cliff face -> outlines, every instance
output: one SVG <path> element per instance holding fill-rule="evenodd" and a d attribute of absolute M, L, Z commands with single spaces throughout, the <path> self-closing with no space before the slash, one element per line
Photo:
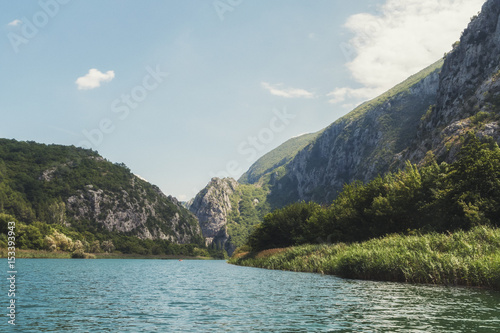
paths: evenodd
<path fill-rule="evenodd" d="M 500 137 L 498 118 L 500 102 L 500 0 L 490 0 L 484 4 L 481 14 L 473 19 L 450 54 L 446 58 L 440 78 L 436 106 L 433 110 L 421 123 L 413 146 L 404 153 L 404 157 L 415 162 L 421 161 L 427 151 L 431 149 L 440 160 L 452 161 L 455 157 L 459 136 L 470 130 L 475 130 L 479 136 L 488 135 L 499 141 Z"/>
<path fill-rule="evenodd" d="M 229 178 L 223 179 L 213 178 L 207 186 L 196 196 L 191 205 L 190 209 L 198 218 L 207 246 L 215 246 L 224 249 L 230 256 L 237 247 L 243 245 L 252 229 L 256 224 L 260 223 L 265 214 L 269 212 L 270 208 L 266 200 L 268 193 L 266 189 L 253 185 L 240 184 L 233 179 Z"/>
<path fill-rule="evenodd" d="M 231 197 L 238 187 L 238 183 L 234 179 L 228 178 L 225 179 L 213 178 L 210 182 L 194 199 L 189 208 L 192 213 L 198 218 L 202 233 L 205 238 L 207 247 L 213 243 L 219 243 L 225 245 L 229 237 L 227 230 L 227 222 L 228 216 L 233 208 L 231 202 Z"/>
<path fill-rule="evenodd" d="M 322 203 L 329 203 L 342 188 L 343 184 L 358 180 L 366 182 L 383 173 L 404 166 L 404 161 L 409 160 L 414 163 L 421 163 L 431 150 L 439 161 L 453 162 L 460 147 L 460 136 L 472 130 L 480 137 L 490 136 L 500 143 L 500 0 L 490 0 L 485 3 L 481 14 L 473 19 L 452 51 L 446 57 L 442 67 L 432 71 L 426 70 L 409 79 L 411 87 L 403 92 L 397 86 L 387 93 L 383 103 L 376 103 L 382 96 L 369 103 L 369 108 L 363 105 L 327 128 L 317 140 L 298 153 L 282 173 L 270 181 L 273 187 L 269 200 L 277 207 L 299 200 L 311 200 Z"/>
<path fill-rule="evenodd" d="M 306 147 L 295 145 L 293 141 L 287 145 L 283 144 L 280 151 L 271 152 L 256 162 L 240 180 L 244 183 L 250 183 L 257 187 L 269 188 L 270 192 L 266 199 L 270 208 L 278 208 L 300 200 L 311 201 L 328 204 L 334 199 L 345 184 L 357 180 L 366 182 L 377 176 L 404 166 L 405 161 L 409 160 L 414 163 L 421 163 L 431 150 L 439 161 L 453 162 L 460 147 L 460 136 L 472 130 L 480 137 L 489 136 L 500 142 L 500 0 L 489 0 L 485 4 L 480 15 L 473 19 L 452 51 L 444 59 L 416 74 L 379 97 L 360 106 L 319 133 L 307 138 L 310 142 L 302 142 Z M 209 213 L 204 219 L 210 221 Z"/>
<path fill-rule="evenodd" d="M 133 234 L 142 239 L 165 239 L 178 244 L 185 244 L 199 241 L 201 231 L 195 217 L 179 204 L 175 198 L 163 194 L 159 188 L 134 176 L 129 183 L 130 187 L 127 191 L 123 189 L 118 192 L 95 188 L 92 184 L 86 185 L 84 190 L 78 190 L 76 194 L 67 198 L 65 202 L 67 213 L 77 224 L 83 221 L 92 221 L 113 232 Z"/>

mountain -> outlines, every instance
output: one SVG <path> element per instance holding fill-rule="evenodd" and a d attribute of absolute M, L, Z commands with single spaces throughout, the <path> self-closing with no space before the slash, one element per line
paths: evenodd
<path fill-rule="evenodd" d="M 153 240 L 160 239 L 179 244 L 203 244 L 203 240 L 197 219 L 175 199 L 162 193 L 160 189 L 135 175 L 124 164 L 112 164 L 93 151 L 71 146 L 47 145 L 30 142 L 20 142 L 13 140 L 0 139 L 0 214 L 8 214 L 23 222 L 28 224 L 38 221 L 53 225 L 60 225 L 72 228 L 77 231 L 94 233 L 104 231 Z"/>
<path fill-rule="evenodd" d="M 264 155 L 251 166 L 248 171 L 241 176 L 238 182 L 244 184 L 255 184 L 262 180 L 269 181 L 262 177 L 269 176 L 275 172 L 281 167 L 285 165 L 293 159 L 300 150 L 304 149 L 309 144 L 314 141 L 321 132 L 316 132 L 318 133 L 306 134 L 290 139 L 275 149 Z"/>
<path fill-rule="evenodd" d="M 270 208 L 266 201 L 268 191 L 260 187 L 251 185 L 240 184 L 235 180 L 230 178 L 220 179 L 214 177 L 204 189 L 200 191 L 189 206 L 190 211 L 198 218 L 201 228 L 207 246 L 213 246 L 217 248 L 224 249 L 230 256 L 236 248 L 244 244 L 253 227 L 261 221 L 264 215 L 270 211 Z"/>
<path fill-rule="evenodd" d="M 358 180 L 367 182 L 380 175 L 403 168 L 407 160 L 417 164 L 423 163 L 428 155 L 434 155 L 438 161 L 453 162 L 461 145 L 461 136 L 468 131 L 475 131 L 477 136 L 489 136 L 500 141 L 500 27 L 500 0 L 489 0 L 484 5 L 481 14 L 473 18 L 458 42 L 453 45 L 453 50 L 442 59 L 409 78 L 382 95 L 361 105 L 320 132 L 292 139 L 260 159 L 238 180 L 242 184 L 248 184 L 267 191 L 266 203 L 270 209 L 279 208 L 297 201 L 313 201 L 323 204 L 331 204 L 345 184 Z M 211 216 L 206 216 L 208 222 Z"/>
<path fill-rule="evenodd" d="M 270 180 L 271 192 L 269 199 L 273 206 L 280 207 L 290 203 L 303 200 L 329 204 L 336 196 L 345 184 L 357 180 L 367 181 L 397 166 L 396 154 L 405 149 L 418 132 L 416 126 L 432 105 L 436 103 L 439 74 L 444 61 L 441 60 L 416 74 L 382 95 L 361 105 L 325 129 L 316 139 L 303 149 L 287 164 L 281 172 L 276 172 Z"/>

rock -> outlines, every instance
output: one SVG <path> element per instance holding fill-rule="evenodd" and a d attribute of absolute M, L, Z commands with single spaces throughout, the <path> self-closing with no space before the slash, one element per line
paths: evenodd
<path fill-rule="evenodd" d="M 213 243 L 220 243 L 223 247 L 227 242 L 229 237 L 227 233 L 227 218 L 232 209 L 230 198 L 239 185 L 234 179 L 230 178 L 221 179 L 217 178 L 212 178 L 208 185 L 201 192 L 197 194 L 189 208 L 192 213 L 198 218 L 202 233 L 205 238 L 207 247 Z"/>

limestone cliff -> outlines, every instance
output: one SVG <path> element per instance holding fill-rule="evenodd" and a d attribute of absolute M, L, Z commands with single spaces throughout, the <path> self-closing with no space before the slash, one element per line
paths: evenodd
<path fill-rule="evenodd" d="M 130 179 L 129 188 L 116 191 L 103 190 L 91 184 L 86 185 L 84 189 L 78 190 L 76 194 L 66 198 L 67 215 L 76 223 L 83 221 L 91 221 L 100 225 L 109 231 L 121 233 L 132 234 L 143 239 L 165 239 L 180 244 L 196 242 L 200 239 L 200 229 L 195 217 L 190 213 L 174 198 L 166 195 L 157 187 L 135 176 Z"/>
<path fill-rule="evenodd" d="M 230 197 L 238 187 L 238 183 L 234 179 L 228 178 L 224 179 L 212 178 L 208 185 L 195 197 L 189 208 L 192 213 L 197 217 L 207 246 L 213 243 L 220 243 L 224 245 L 227 241 L 229 237 L 227 233 L 227 222 L 228 216 L 232 209 Z"/>
<path fill-rule="evenodd" d="M 447 55 L 440 78 L 436 105 L 420 124 L 417 136 L 413 143 L 403 154 L 404 158 L 417 162 L 421 161 L 428 150 L 433 150 L 434 154 L 441 160 L 452 161 L 458 149 L 458 140 L 459 136 L 470 130 L 475 130 L 479 136 L 488 135 L 499 141 L 500 137 L 499 115 L 500 107 L 500 0 L 490 0 L 485 3 L 479 16 L 474 17 L 451 52 Z"/>
<path fill-rule="evenodd" d="M 269 206 L 266 201 L 266 197 L 269 192 L 265 189 L 251 185 L 240 184 L 231 178 L 220 179 L 214 177 L 209 183 L 194 199 L 189 208 L 192 213 L 196 215 L 199 221 L 204 238 L 205 237 L 207 246 L 214 246 L 225 249 L 230 256 L 236 247 L 244 244 L 253 226 L 259 223 L 262 219 L 264 215 L 270 211 Z"/>

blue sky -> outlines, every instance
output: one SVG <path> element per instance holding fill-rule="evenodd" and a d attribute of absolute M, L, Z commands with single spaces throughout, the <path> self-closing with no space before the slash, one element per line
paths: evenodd
<path fill-rule="evenodd" d="M 322 129 L 363 101 L 374 97 L 440 58 L 458 38 L 472 16 L 479 11 L 485 0 L 273 0 L 157 0 L 141 1 L 119 0 L 42 0 L 38 1 L 1 1 L 0 9 L 0 71 L 0 137 L 90 147 L 112 162 L 124 162 L 135 173 L 156 184 L 166 193 L 184 200 L 191 198 L 214 176 L 232 176 L 237 178 L 259 157 L 294 136 Z"/>

